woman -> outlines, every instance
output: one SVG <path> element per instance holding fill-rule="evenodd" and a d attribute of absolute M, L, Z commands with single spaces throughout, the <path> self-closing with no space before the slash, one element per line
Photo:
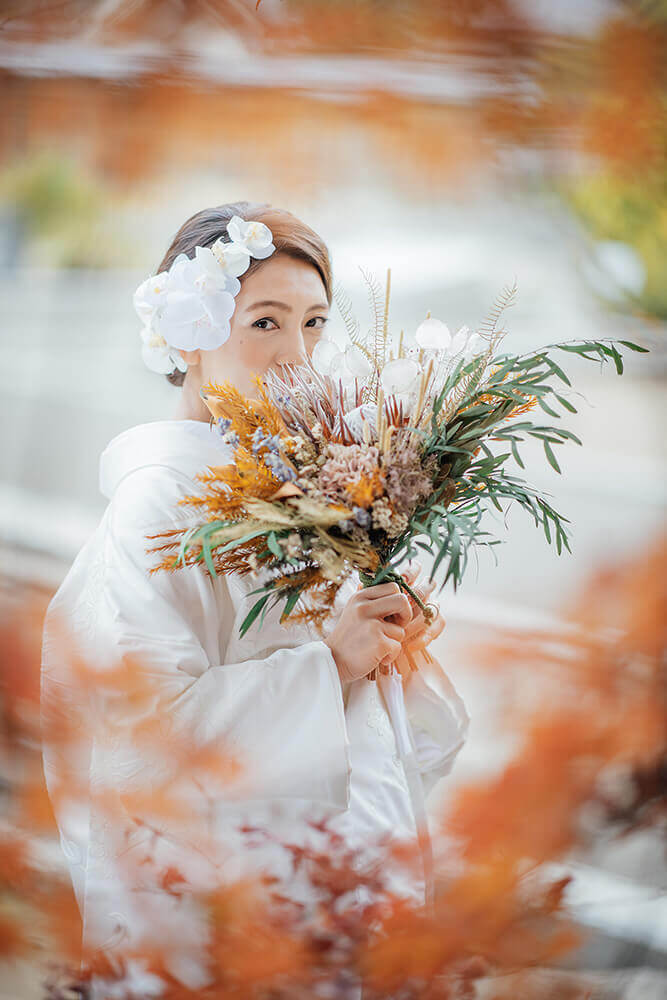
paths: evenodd
<path fill-rule="evenodd" d="M 241 201 L 200 212 L 183 223 L 157 271 L 167 272 L 181 253 L 192 259 L 197 247 L 221 246 L 250 221 L 268 227 L 275 251 L 245 261 L 224 342 L 214 348 L 172 348 L 144 336 L 144 359 L 181 389 L 173 417 L 129 428 L 109 442 L 100 459 L 100 486 L 109 503 L 96 531 L 82 548 L 48 608 L 44 630 L 42 680 L 45 773 L 83 922 L 83 944 L 111 957 L 159 940 L 171 974 L 195 989 L 207 976 L 196 956 L 207 934 L 189 897 L 164 891 L 166 873 L 177 868 L 194 887 L 210 887 L 216 879 L 241 874 L 249 863 L 274 871 L 294 898 L 308 898 L 275 842 L 248 850 L 240 820 L 269 826 L 274 836 L 305 840 L 317 835 L 306 819 L 323 820 L 359 848 L 383 836 L 419 839 L 424 858 L 423 878 L 394 877 L 394 889 L 421 902 L 430 897 L 429 848 L 422 798 L 451 767 L 467 735 L 468 714 L 440 665 L 418 651 L 444 625 L 440 616 L 429 629 L 394 582 L 363 589 L 355 575 L 340 590 L 323 639 L 308 625 L 283 626 L 270 614 L 240 639 L 239 626 L 251 605 L 256 576 L 210 578 L 200 567 L 150 574 L 156 560 L 145 537 L 189 522 L 178 500 L 198 492 L 196 474 L 232 458 L 198 392 L 203 384 L 231 380 L 244 394 L 253 395 L 252 375 L 302 360 L 313 350 L 329 317 L 333 278 L 327 248 L 319 236 L 289 212 Z M 170 823 L 152 814 L 150 800 L 136 796 L 137 789 L 167 781 L 182 794 L 187 813 Z M 172 773 L 167 746 L 204 748 L 219 767 Z M 92 690 L 78 683 L 60 626 L 70 629 L 82 657 L 92 663 L 98 680 Z M 58 714 L 79 721 L 82 735 L 74 753 L 62 754 L 51 735 Z M 118 661 L 131 665 L 129 677 L 146 679 L 150 687 L 131 693 L 106 683 Z M 146 753 L 140 737 L 153 722 L 165 744 L 165 755 Z M 220 777 L 232 750 L 244 770 Z M 425 599 L 434 585 L 418 586 L 413 570 L 405 576 Z M 421 670 L 407 669 L 405 651 L 413 650 Z M 63 798 L 75 786 L 81 795 Z M 377 683 L 367 677 L 378 666 Z M 384 672 L 393 661 L 399 670 Z"/>

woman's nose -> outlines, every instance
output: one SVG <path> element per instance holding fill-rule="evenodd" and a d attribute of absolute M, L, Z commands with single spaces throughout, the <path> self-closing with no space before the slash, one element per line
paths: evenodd
<path fill-rule="evenodd" d="M 289 364 L 295 365 L 304 363 L 307 358 L 307 351 L 302 331 L 299 327 L 286 338 L 281 346 L 281 350 L 276 359 L 276 363 L 280 365 Z"/>

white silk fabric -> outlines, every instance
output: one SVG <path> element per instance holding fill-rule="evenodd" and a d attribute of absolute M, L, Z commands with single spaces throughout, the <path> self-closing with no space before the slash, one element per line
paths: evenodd
<path fill-rule="evenodd" d="M 193 898 L 164 891 L 164 873 L 175 864 L 195 890 L 261 867 L 281 878 L 281 892 L 306 901 L 309 892 L 293 874 L 287 852 L 272 842 L 250 844 L 240 822 L 265 825 L 291 843 L 320 843 L 309 820 L 324 820 L 351 845 L 370 852 L 377 837 L 418 842 L 423 864 L 419 874 L 387 873 L 393 891 L 427 904 L 432 890 L 431 857 L 424 802 L 431 788 L 450 770 L 466 738 L 469 719 L 462 700 L 439 663 L 420 658 L 420 670 L 402 682 L 399 673 L 342 685 L 329 647 L 311 626 L 278 623 L 280 609 L 270 612 L 241 639 L 238 628 L 256 598 L 248 594 L 259 580 L 236 574 L 211 579 L 200 566 L 149 574 L 157 559 L 145 535 L 192 523 L 193 513 L 177 500 L 202 491 L 195 474 L 232 460 L 232 451 L 206 421 L 162 420 L 131 427 L 111 440 L 100 458 L 100 488 L 109 502 L 98 526 L 82 547 L 49 605 L 44 624 L 42 652 L 42 718 L 82 720 L 80 745 L 67 754 L 44 738 L 43 763 L 64 854 L 82 917 L 84 944 L 112 955 L 158 940 L 168 954 L 172 974 L 192 989 L 208 980 L 197 953 L 206 937 L 206 925 Z M 246 765 L 242 777 L 222 781 L 211 774 L 179 775 L 178 788 L 187 806 L 187 824 L 179 817 L 172 826 L 125 808 L 124 794 L 164 779 L 168 761 L 139 751 L 131 733 L 145 715 L 158 720 L 166 741 L 176 736 L 227 760 L 231 748 Z M 102 673 L 123 657 L 141 665 L 156 690 L 151 703 L 126 705 L 121 697 L 84 696 L 73 674 L 71 656 L 58 628 L 64 622 L 83 658 Z M 328 632 L 359 583 L 355 573 L 340 590 L 328 623 Z M 127 861 L 141 857 L 141 878 L 127 884 Z M 112 822 L 96 794 L 102 789 L 118 806 Z M 88 792 L 69 799 L 60 793 L 76 783 Z"/>

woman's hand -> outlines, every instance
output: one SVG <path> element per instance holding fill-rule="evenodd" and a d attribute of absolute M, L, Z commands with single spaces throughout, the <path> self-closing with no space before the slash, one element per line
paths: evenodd
<path fill-rule="evenodd" d="M 427 623 L 422 610 L 416 602 L 408 595 L 412 611 L 413 617 L 406 627 L 406 634 L 403 644 L 404 648 L 416 648 L 420 641 L 436 620 L 434 617 L 431 623 Z M 419 596 L 423 603 L 427 603 L 427 600 L 435 586 L 435 581 L 427 581 L 417 586 L 412 586 L 421 570 L 421 564 L 408 564 L 408 568 L 401 574 L 403 578 Z M 439 611 L 437 618 L 441 618 Z"/>
<path fill-rule="evenodd" d="M 384 661 L 390 662 L 396 659 L 401 651 L 401 644 L 405 638 L 405 627 L 412 619 L 412 608 L 407 597 L 393 581 L 360 589 L 350 597 L 333 629 L 324 640 L 331 650 L 342 681 L 355 680 L 370 673 Z"/>
<path fill-rule="evenodd" d="M 445 626 L 445 621 L 439 610 L 430 622 L 426 622 L 423 612 L 413 599 L 408 596 L 413 618 L 405 625 L 405 637 L 401 645 L 401 650 L 397 658 L 385 657 L 380 667 L 381 671 L 385 672 L 392 661 L 404 677 L 408 675 L 411 669 L 415 669 L 414 660 L 414 654 L 425 649 L 427 645 L 441 633 Z M 404 580 L 411 586 L 421 571 L 421 564 L 415 560 L 411 560 L 406 570 L 402 574 Z M 435 581 L 427 582 L 412 588 L 425 604 L 435 586 Z"/>

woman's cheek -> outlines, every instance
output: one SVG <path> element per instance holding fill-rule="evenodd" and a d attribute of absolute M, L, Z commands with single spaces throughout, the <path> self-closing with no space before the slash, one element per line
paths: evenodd
<path fill-rule="evenodd" d="M 239 344 L 239 353 L 246 367 L 255 370 L 263 370 L 269 357 L 269 353 L 267 345 L 248 343 L 242 352 Z"/>

